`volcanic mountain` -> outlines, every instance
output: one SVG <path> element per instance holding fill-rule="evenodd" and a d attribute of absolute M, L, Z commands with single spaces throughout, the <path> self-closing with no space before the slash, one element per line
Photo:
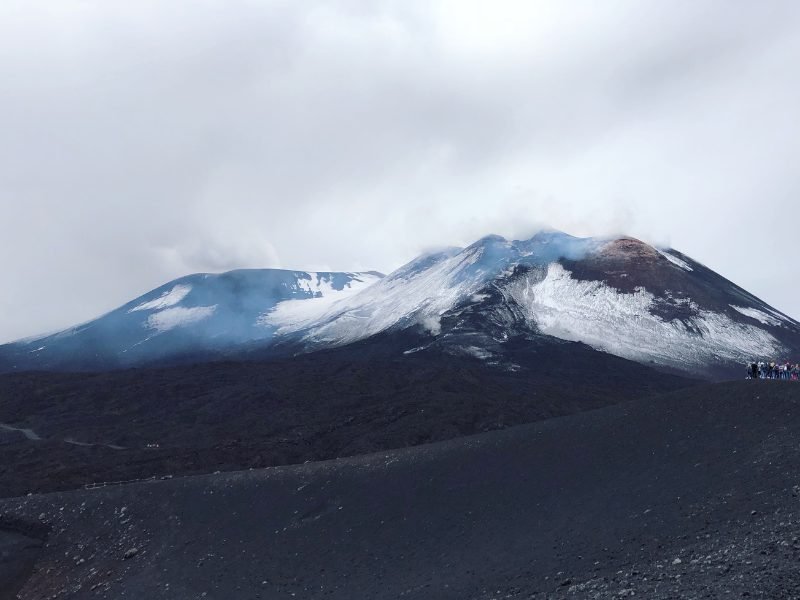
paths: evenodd
<path fill-rule="evenodd" d="M 384 276 L 378 272 L 355 273 L 307 272 L 267 269 L 234 270 L 220 274 L 193 274 L 167 283 L 96 319 L 54 334 L 26 339 L 0 347 L 0 372 L 16 370 L 100 370 L 170 362 L 200 362 L 222 356 L 226 352 L 252 344 L 267 345 L 271 343 L 275 328 L 263 323 L 261 317 L 284 301 L 314 299 L 315 303 L 329 303 L 354 293 Z"/>
<path fill-rule="evenodd" d="M 92 370 L 228 359 L 281 357 L 340 347 L 376 337 L 408 354 L 433 346 L 447 353 L 477 357 L 487 364 L 513 370 L 519 368 L 508 348 L 539 347 L 561 340 L 582 342 L 594 349 L 659 368 L 714 378 L 732 375 L 752 358 L 787 358 L 800 351 L 800 324 L 696 261 L 674 249 L 657 248 L 632 238 L 577 238 L 558 231 L 542 231 L 526 241 L 511 241 L 495 235 L 486 237 L 465 248 L 450 248 L 421 256 L 385 277 L 378 273 L 315 273 L 274 270 L 235 271 L 219 275 L 199 274 L 175 280 L 94 321 L 51 335 L 0 346 L 0 370 Z"/>
<path fill-rule="evenodd" d="M 549 230 L 521 242 L 490 235 L 469 246 L 425 254 L 391 274 L 253 270 L 178 278 L 98 319 L 56 334 L 0 346 L 0 411 L 0 598 L 186 597 L 499 598 L 717 597 L 728 593 L 774 598 L 798 597 L 796 564 L 800 555 L 796 443 L 800 386 L 793 382 L 743 381 L 699 385 L 698 378 L 742 377 L 743 363 L 757 357 L 788 358 L 800 350 L 800 324 L 696 261 L 673 249 L 658 248 L 628 237 L 584 239 Z"/>

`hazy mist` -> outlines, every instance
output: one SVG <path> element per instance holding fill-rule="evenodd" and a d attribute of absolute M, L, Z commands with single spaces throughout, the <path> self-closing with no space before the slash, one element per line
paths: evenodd
<path fill-rule="evenodd" d="M 96 316 L 170 279 L 192 272 L 251 267 L 391 271 L 430 246 L 464 245 L 490 232 L 520 238 L 544 224 L 578 235 L 626 233 L 682 250 L 794 317 L 799 318 L 800 190 L 800 2 L 717 1 L 493 2 L 411 0 L 130 2 L 5 0 L 0 7 L 0 342 L 68 326 Z"/>

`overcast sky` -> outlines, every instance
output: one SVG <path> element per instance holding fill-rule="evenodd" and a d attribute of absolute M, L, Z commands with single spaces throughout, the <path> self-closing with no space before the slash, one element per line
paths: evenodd
<path fill-rule="evenodd" d="M 92 318 L 182 274 L 247 267 L 391 271 L 427 248 L 466 244 L 487 233 L 526 238 L 544 224 L 578 235 L 625 233 L 682 250 L 798 319 L 800 312 L 800 1 L 673 0 L 512 2 L 455 0 L 221 1 L 2 0 L 0 16 L 0 342 L 64 327 Z"/>

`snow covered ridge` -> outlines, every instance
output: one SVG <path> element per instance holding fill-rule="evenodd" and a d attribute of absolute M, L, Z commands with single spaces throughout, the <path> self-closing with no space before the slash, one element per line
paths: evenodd
<path fill-rule="evenodd" d="M 307 292 L 312 300 L 326 299 L 330 301 L 353 294 L 383 278 L 380 274 L 374 272 L 362 273 L 342 273 L 347 279 L 337 288 L 335 277 L 330 273 L 306 272 L 294 272 L 297 276 L 296 289 Z"/>
<path fill-rule="evenodd" d="M 269 310 L 259 314 L 257 321 L 257 325 L 278 327 L 278 334 L 302 328 L 303 324 L 316 322 L 341 301 L 357 294 L 377 282 L 382 278 L 375 274 L 362 274 L 357 276 L 350 273 L 353 277 L 342 289 L 334 289 L 328 280 L 312 277 L 312 281 L 302 280 L 297 285 L 313 295 L 309 298 L 284 300 Z"/>
<path fill-rule="evenodd" d="M 429 323 L 430 328 L 435 329 L 437 319 L 465 295 L 476 291 L 485 284 L 480 272 L 470 278 L 466 272 L 484 255 L 481 247 L 453 254 L 449 251 L 435 255 L 426 256 L 419 260 L 420 269 L 413 262 L 387 277 L 348 298 L 336 298 L 331 302 L 313 304 L 306 301 L 291 301 L 279 303 L 271 312 L 264 314 L 260 322 L 277 327 L 277 335 L 301 334 L 307 341 L 337 345 L 349 343 L 377 334 L 404 321 L 409 325 L 416 323 Z"/>
<path fill-rule="evenodd" d="M 170 307 L 182 301 L 192 290 L 192 286 L 188 285 L 175 285 L 172 289 L 163 293 L 158 297 L 152 300 L 144 302 L 130 309 L 128 312 L 133 312 L 147 310 L 156 310 Z"/>

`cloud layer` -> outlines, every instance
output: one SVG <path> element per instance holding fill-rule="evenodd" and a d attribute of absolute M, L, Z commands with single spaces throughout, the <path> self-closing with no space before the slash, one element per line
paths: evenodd
<path fill-rule="evenodd" d="M 100 314 L 170 279 L 190 272 L 259 267 L 390 271 L 428 247 L 468 243 L 488 232 L 522 238 L 544 223 L 582 236 L 624 232 L 679 248 L 797 318 L 800 314 L 796 283 L 800 249 L 800 172 L 795 165 L 800 154 L 800 5 L 789 0 L 760 3 L 731 1 L 483 2 L 465 0 L 345 1 L 55 2 L 11 0 L 0 5 L 0 265 L 5 279 L 0 300 L 0 341 L 64 327 Z"/>

